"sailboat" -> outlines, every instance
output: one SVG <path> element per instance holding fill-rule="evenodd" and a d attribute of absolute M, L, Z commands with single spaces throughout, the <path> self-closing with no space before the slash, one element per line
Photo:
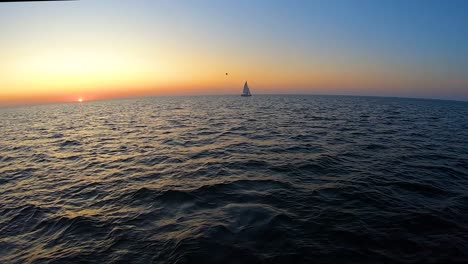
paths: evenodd
<path fill-rule="evenodd" d="M 251 93 L 247 83 L 247 80 L 244 85 L 243 92 L 241 96 L 246 97 L 251 96 Z"/>

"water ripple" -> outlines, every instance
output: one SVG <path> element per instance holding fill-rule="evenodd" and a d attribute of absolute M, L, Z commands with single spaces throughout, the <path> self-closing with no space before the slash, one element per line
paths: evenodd
<path fill-rule="evenodd" d="M 387 98 L 324 96 L 256 96 L 249 98 L 220 96 L 216 97 L 173 97 L 0 109 L 0 216 L 0 263 L 443 263 L 464 263 L 468 257 L 468 104 L 458 102 Z"/>

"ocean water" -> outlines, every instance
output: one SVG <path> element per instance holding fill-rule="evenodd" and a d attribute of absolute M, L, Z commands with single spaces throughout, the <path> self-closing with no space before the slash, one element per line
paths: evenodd
<path fill-rule="evenodd" d="M 386 98 L 331 96 L 212 96 L 208 97 L 168 97 L 0 109 L 0 263 L 439 263 L 468 262 L 468 102 Z"/>

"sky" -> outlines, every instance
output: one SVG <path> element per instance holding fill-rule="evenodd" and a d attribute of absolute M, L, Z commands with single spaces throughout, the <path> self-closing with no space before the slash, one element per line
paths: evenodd
<path fill-rule="evenodd" d="M 468 1 L 460 0 L 379 0 L 306 0 L 302 1 L 274 0 L 198 0 L 82 0 L 62 2 L 46 2 L 0 3 L 0 104 L 18 104 L 60 102 L 74 102 L 81 98 L 86 101 L 104 99 L 146 96 L 224 94 L 239 94 L 247 79 L 253 94 L 334 94 L 413 97 L 468 100 Z"/>

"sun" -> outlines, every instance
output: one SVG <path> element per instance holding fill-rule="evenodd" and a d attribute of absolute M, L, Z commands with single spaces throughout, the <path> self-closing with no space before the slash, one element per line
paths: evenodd
<path fill-rule="evenodd" d="M 77 102 L 82 103 L 84 101 L 83 98 L 79 98 L 77 101 Z"/>

